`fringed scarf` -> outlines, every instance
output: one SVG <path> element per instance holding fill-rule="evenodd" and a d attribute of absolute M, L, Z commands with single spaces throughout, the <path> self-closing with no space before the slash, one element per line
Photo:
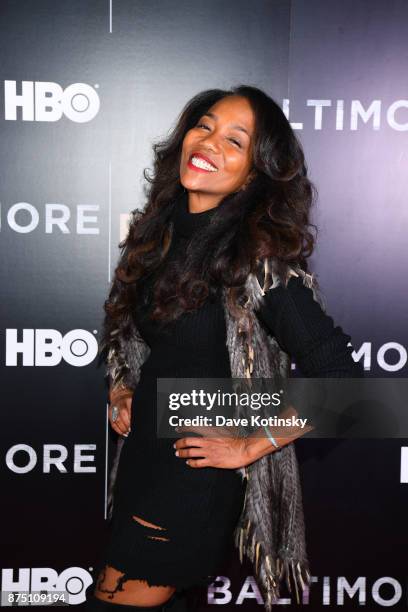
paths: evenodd
<path fill-rule="evenodd" d="M 280 583 L 284 580 L 290 593 L 295 595 L 297 604 L 301 602 L 301 592 L 310 585 L 309 565 L 306 552 L 305 529 L 300 478 L 294 444 L 290 443 L 278 450 L 267 454 L 249 465 L 236 470 L 242 477 L 247 479 L 244 505 L 234 533 L 234 543 L 238 550 L 241 564 L 245 555 L 253 564 L 255 578 L 263 596 L 265 609 L 270 612 L 273 605 L 280 596 Z M 263 287 L 259 282 L 257 274 L 249 273 L 245 288 L 246 303 L 240 316 L 233 316 L 228 305 L 231 298 L 228 289 L 224 288 L 222 296 L 227 330 L 226 341 L 229 353 L 232 377 L 247 380 L 250 386 L 252 377 L 275 379 L 289 376 L 291 363 L 289 355 L 281 350 L 275 338 L 261 326 L 255 312 L 266 291 L 282 283 L 287 284 L 290 275 L 301 276 L 304 284 L 312 289 L 314 299 L 325 309 L 315 278 L 297 266 L 281 265 L 273 257 L 260 261 L 260 270 L 263 277 Z M 113 388 L 121 386 L 134 390 L 139 380 L 141 366 L 150 353 L 150 349 L 138 332 L 133 320 L 111 331 L 101 350 L 107 345 L 107 366 L 106 373 Z M 125 438 L 119 436 L 114 461 L 111 469 L 108 493 L 108 518 L 112 517 L 114 488 L 121 451 Z M 110 296 L 114 300 L 116 280 Z"/>

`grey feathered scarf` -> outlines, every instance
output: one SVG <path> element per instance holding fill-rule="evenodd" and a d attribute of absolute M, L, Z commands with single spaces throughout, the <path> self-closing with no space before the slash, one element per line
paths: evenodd
<path fill-rule="evenodd" d="M 269 612 L 280 595 L 279 584 L 284 579 L 290 593 L 295 595 L 298 604 L 301 600 L 301 593 L 310 583 L 309 565 L 306 552 L 304 519 L 300 478 L 294 444 L 290 443 L 279 450 L 266 455 L 247 466 L 236 470 L 247 480 L 244 506 L 234 533 L 234 540 L 242 564 L 244 554 L 252 561 L 255 577 L 263 595 L 265 609 Z M 223 301 L 227 332 L 226 341 L 229 353 L 232 377 L 240 379 L 285 377 L 289 375 L 291 361 L 289 355 L 282 351 L 275 338 L 261 326 L 254 311 L 267 290 L 289 280 L 290 275 L 301 276 L 305 285 L 312 289 L 314 298 L 325 309 L 315 278 L 297 266 L 291 267 L 280 264 L 273 257 L 260 261 L 260 270 L 263 275 L 263 287 L 259 282 L 257 274 L 249 274 L 246 283 L 246 293 L 245 316 L 232 316 L 228 304 L 228 290 L 223 288 Z M 112 386 L 123 386 L 134 390 L 139 380 L 141 366 L 150 353 L 150 349 L 138 332 L 133 321 L 128 320 L 125 324 L 110 331 L 109 337 L 101 348 L 108 347 L 106 372 Z M 110 478 L 108 496 L 108 517 L 112 518 L 114 487 L 120 454 L 125 438 L 119 436 Z M 116 280 L 110 295 L 114 300 Z"/>

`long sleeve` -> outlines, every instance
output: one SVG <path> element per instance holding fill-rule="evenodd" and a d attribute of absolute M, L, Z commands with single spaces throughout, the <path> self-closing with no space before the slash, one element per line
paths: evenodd
<path fill-rule="evenodd" d="M 326 313 L 314 298 L 312 289 L 304 285 L 301 278 L 292 276 L 285 287 L 281 285 L 267 291 L 257 312 L 258 319 L 275 338 L 280 346 L 295 362 L 297 367 L 304 376 L 320 378 L 364 377 L 364 371 L 362 365 L 354 361 L 352 354 L 352 348 L 346 345 L 352 338 L 344 332 L 340 326 L 335 326 L 333 318 Z"/>

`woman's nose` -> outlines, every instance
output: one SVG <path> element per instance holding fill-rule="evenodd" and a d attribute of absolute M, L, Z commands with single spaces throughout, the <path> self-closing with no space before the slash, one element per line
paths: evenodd
<path fill-rule="evenodd" d="M 217 136 L 213 134 L 210 134 L 205 137 L 203 141 L 205 145 L 206 146 L 213 151 L 217 151 L 218 150 L 220 145 L 218 136 Z"/>

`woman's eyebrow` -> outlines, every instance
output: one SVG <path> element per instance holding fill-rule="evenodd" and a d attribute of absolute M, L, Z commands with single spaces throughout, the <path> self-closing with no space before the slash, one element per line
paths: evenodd
<path fill-rule="evenodd" d="M 249 136 L 249 134 L 247 130 L 242 126 L 235 124 L 234 125 L 230 125 L 231 128 L 239 130 L 245 133 Z M 213 119 L 218 119 L 218 116 L 215 114 L 211 112 L 207 112 L 202 115 L 203 117 L 207 116 Z"/>

